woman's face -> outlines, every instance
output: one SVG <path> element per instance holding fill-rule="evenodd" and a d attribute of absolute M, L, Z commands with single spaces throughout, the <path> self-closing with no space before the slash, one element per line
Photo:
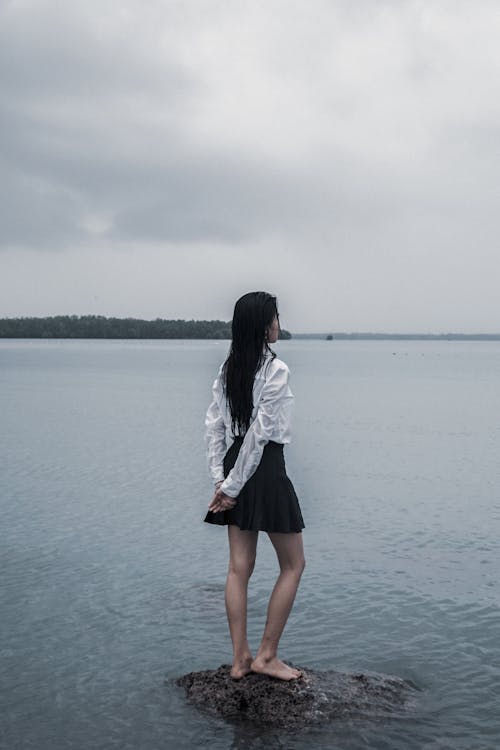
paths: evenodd
<path fill-rule="evenodd" d="M 269 344 L 274 343 L 278 340 L 279 334 L 279 324 L 277 316 L 275 316 L 271 324 L 267 329 L 267 340 Z"/>

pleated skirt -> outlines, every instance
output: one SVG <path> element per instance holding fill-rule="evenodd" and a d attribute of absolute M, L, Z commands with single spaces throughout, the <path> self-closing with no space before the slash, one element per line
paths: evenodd
<path fill-rule="evenodd" d="M 215 513 L 209 510 L 203 521 L 218 525 L 234 524 L 243 530 L 248 530 L 287 533 L 293 532 L 298 533 L 305 527 L 298 499 L 293 485 L 286 472 L 283 444 L 270 441 L 265 445 L 260 463 L 254 473 L 245 484 L 236 500 L 235 508 Z M 223 466 L 225 478 L 234 465 L 243 441 L 242 437 L 236 437 L 225 456 Z"/>

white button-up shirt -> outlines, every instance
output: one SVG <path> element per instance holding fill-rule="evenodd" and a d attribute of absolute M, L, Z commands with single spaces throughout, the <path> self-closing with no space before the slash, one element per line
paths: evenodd
<path fill-rule="evenodd" d="M 205 422 L 205 440 L 207 452 L 207 462 L 210 475 L 214 483 L 222 481 L 221 490 L 228 496 L 236 498 L 247 481 L 255 471 L 261 459 L 265 445 L 270 441 L 286 444 L 291 442 L 291 421 L 294 402 L 294 397 L 289 385 L 289 367 L 281 360 L 266 352 L 263 364 L 256 373 L 253 389 L 253 408 L 250 424 L 243 436 L 243 441 L 235 463 L 228 475 L 224 480 L 223 461 L 226 451 L 226 431 L 231 429 L 231 413 L 223 391 L 222 372 L 222 363 L 212 387 L 213 399 L 207 411 Z"/>

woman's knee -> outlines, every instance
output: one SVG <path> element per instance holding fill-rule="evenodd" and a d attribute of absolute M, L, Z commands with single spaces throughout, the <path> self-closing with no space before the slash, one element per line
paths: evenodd
<path fill-rule="evenodd" d="M 305 557 L 302 542 L 300 535 L 284 534 L 269 534 L 271 541 L 276 550 L 281 572 L 289 572 L 299 577 L 301 576 L 305 568 Z"/>
<path fill-rule="evenodd" d="M 297 555 L 299 556 L 294 556 L 285 560 L 279 560 L 280 569 L 281 573 L 288 573 L 300 578 L 305 568 L 305 559 L 303 555 Z"/>
<path fill-rule="evenodd" d="M 255 556 L 250 557 L 231 557 L 229 561 L 229 572 L 239 577 L 248 578 L 252 575 L 255 565 Z"/>
<path fill-rule="evenodd" d="M 304 571 L 306 563 L 304 555 L 300 555 L 293 561 L 291 566 L 293 571 L 300 577 Z"/>

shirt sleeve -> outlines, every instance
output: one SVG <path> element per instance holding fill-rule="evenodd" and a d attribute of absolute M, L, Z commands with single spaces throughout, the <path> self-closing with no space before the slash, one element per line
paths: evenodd
<path fill-rule="evenodd" d="M 219 403 L 219 399 L 221 391 L 221 369 L 213 384 L 212 389 L 213 398 L 207 410 L 205 421 L 205 438 L 207 462 L 209 473 L 214 484 L 224 480 L 223 461 L 226 451 L 226 428 L 225 423 L 220 411 Z"/>
<path fill-rule="evenodd" d="M 220 488 L 228 496 L 236 498 L 245 484 L 255 471 L 259 465 L 265 445 L 270 441 L 283 412 L 282 407 L 285 400 L 293 397 L 288 385 L 289 375 L 289 369 L 285 363 L 281 363 L 271 375 L 264 386 L 256 415 L 245 434 L 236 462 L 226 478 Z"/>

